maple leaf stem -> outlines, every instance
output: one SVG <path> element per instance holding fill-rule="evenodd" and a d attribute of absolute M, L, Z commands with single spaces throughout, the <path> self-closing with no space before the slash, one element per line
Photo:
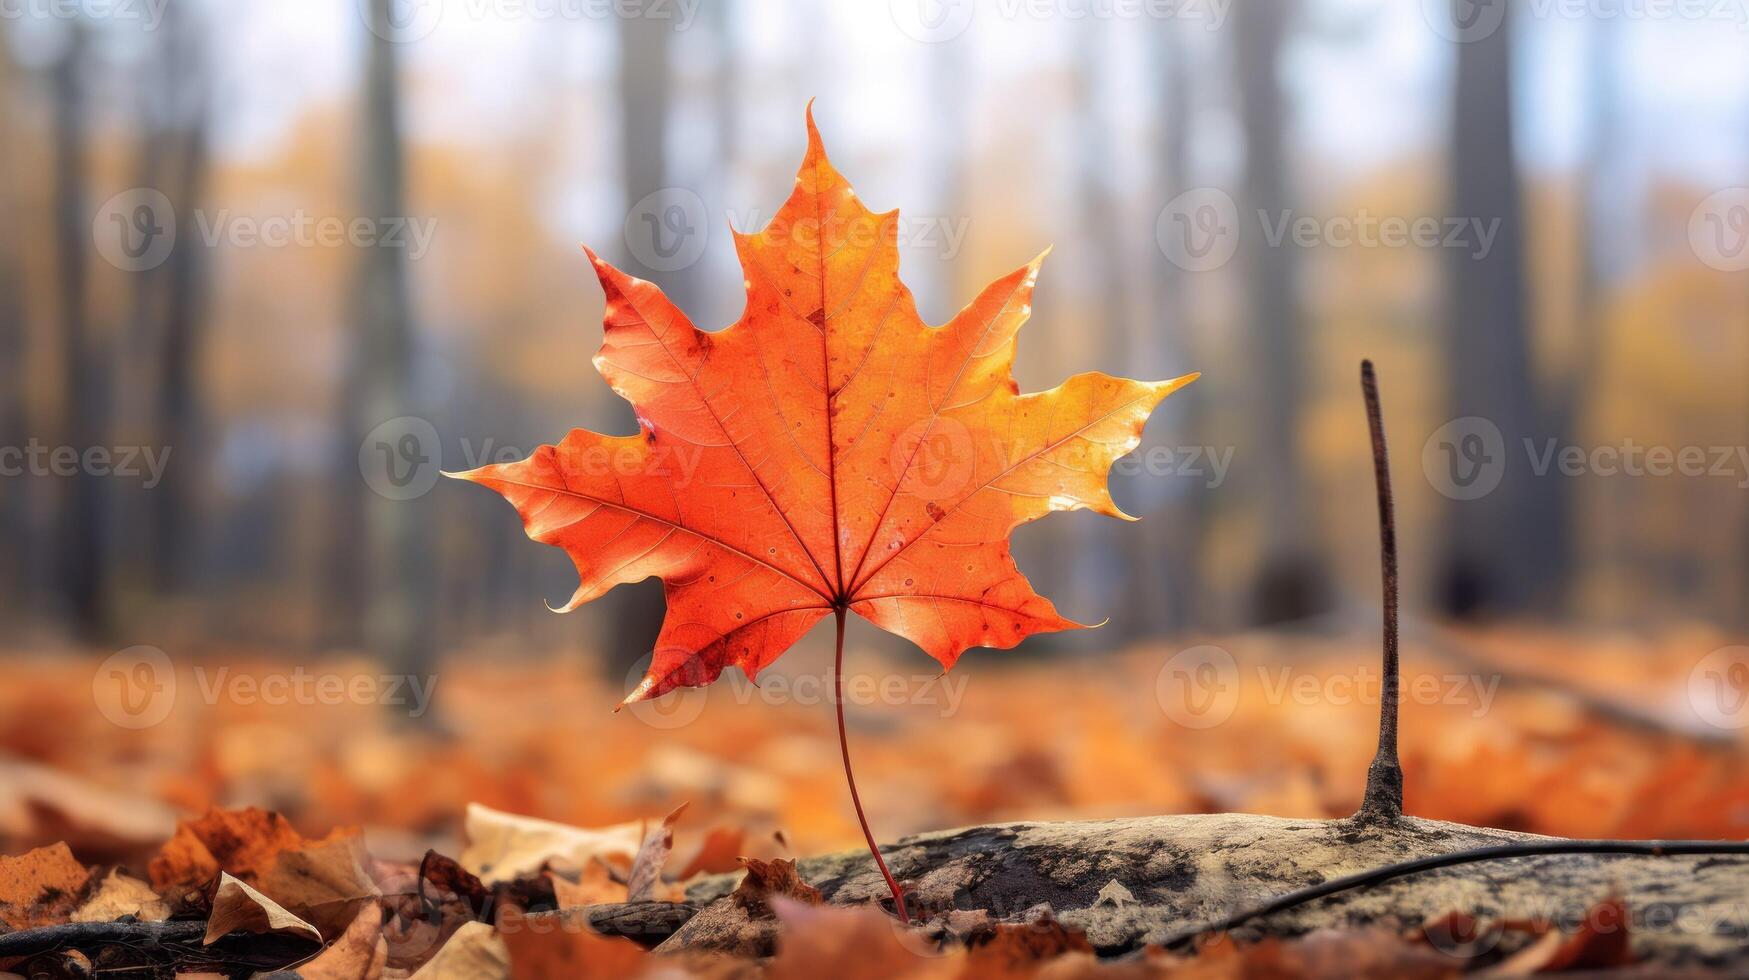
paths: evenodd
<path fill-rule="evenodd" d="M 1383 598 L 1382 675 L 1378 748 L 1369 767 L 1364 798 L 1355 819 L 1367 822 L 1389 822 L 1403 815 L 1403 777 L 1398 754 L 1399 687 L 1398 567 L 1393 498 L 1377 381 L 1372 361 L 1362 360 L 1361 381 L 1371 439 L 1380 527 Z"/>
<path fill-rule="evenodd" d="M 880 852 L 869 826 L 858 792 L 851 765 L 844 714 L 843 679 L 843 659 L 846 622 L 846 607 L 838 604 L 834 609 L 836 621 L 836 647 L 834 671 L 836 719 L 844 770 L 855 810 L 868 847 L 893 896 L 895 911 L 901 923 L 910 923 L 902 889 L 889 870 Z"/>

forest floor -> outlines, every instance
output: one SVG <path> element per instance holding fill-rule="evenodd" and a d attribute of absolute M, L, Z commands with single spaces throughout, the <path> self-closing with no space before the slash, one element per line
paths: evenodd
<path fill-rule="evenodd" d="M 271 862 L 346 841 L 382 896 L 398 894 L 385 880 L 439 881 L 415 870 L 428 851 L 462 858 L 448 893 L 477 894 L 508 910 L 544 862 L 511 874 L 481 873 L 482 834 L 511 849 L 557 845 L 498 811 L 611 831 L 600 851 L 568 870 L 555 852 L 544 888 L 590 888 L 594 856 L 613 869 L 590 901 L 624 903 L 640 887 L 629 867 L 663 817 L 686 803 L 658 860 L 655 897 L 680 898 L 680 876 L 860 846 L 861 837 L 840 773 L 825 663 L 801 654 L 752 685 L 727 676 L 715 687 L 614 713 L 623 686 L 581 660 L 526 660 L 489 649 L 409 679 L 362 660 L 304 663 L 228 650 L 145 677 L 93 658 L 12 655 L 0 693 L 0 855 L 67 843 L 71 861 L 43 851 L 27 865 L 0 865 L 0 919 L 13 929 L 64 922 L 118 878 L 151 884 L 175 924 L 238 899 L 210 883 L 219 868 L 272 886 Z M 1364 641 L 1255 634 L 1119 653 L 1001 663 L 1002 653 L 975 653 L 945 678 L 921 657 L 890 661 L 854 648 L 846 659 L 850 741 L 867 816 L 880 840 L 973 824 L 1225 812 L 1325 819 L 1355 812 L 1377 733 L 1377 652 Z M 1698 628 L 1639 638 L 1518 630 L 1443 635 L 1405 642 L 1401 750 L 1408 814 L 1484 827 L 1577 838 L 1749 838 L 1749 764 L 1740 730 L 1695 707 L 1697 669 L 1728 640 Z M 1447 975 L 1471 964 L 1425 957 L 1425 937 L 1332 934 L 1277 947 L 1211 948 L 1189 962 L 1163 952 L 1109 968 L 1214 975 L 1318 975 L 1326 961 Z M 1056 975 L 1093 967 L 1086 939 L 1065 926 L 1034 927 L 1018 937 L 963 923 L 936 928 L 956 954 L 919 957 L 898 932 L 879 927 L 922 975 L 960 976 L 971 956 L 997 957 L 1019 975 L 1055 963 Z M 305 909 L 330 947 L 303 975 L 473 975 L 479 963 L 425 963 L 449 942 L 389 943 L 387 960 L 373 964 L 373 936 L 393 930 L 398 910 L 386 896 L 374 922 Z M 866 952 L 874 913 L 810 908 L 801 882 L 799 904 L 751 901 L 790 924 L 768 975 Z M 615 975 L 646 970 L 642 949 L 604 950 L 587 930 L 550 949 L 506 934 L 514 976 L 539 976 L 579 955 Z M 42 875 L 61 876 L 59 911 L 19 912 Z M 469 929 L 453 954 L 496 956 L 492 929 Z M 725 976 L 748 965 L 738 960 L 685 968 Z M 209 953 L 218 970 L 247 976 L 242 963 Z M 157 685 L 158 702 L 124 687 L 129 679 Z M 239 809 L 254 806 L 284 815 L 284 822 Z M 780 893 L 788 872 L 769 865 Z M 439 927 L 453 944 L 460 920 Z"/>

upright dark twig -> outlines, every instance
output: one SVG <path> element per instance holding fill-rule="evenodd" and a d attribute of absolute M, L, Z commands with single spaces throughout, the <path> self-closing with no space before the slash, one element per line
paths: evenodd
<path fill-rule="evenodd" d="M 1403 777 L 1398 755 L 1399 677 L 1398 572 L 1394 509 L 1386 444 L 1376 377 L 1371 360 L 1362 360 L 1361 381 L 1371 439 L 1380 526 L 1383 599 L 1382 674 L 1378 749 L 1369 767 L 1363 801 L 1354 819 L 1368 823 L 1392 822 L 1403 815 Z"/>

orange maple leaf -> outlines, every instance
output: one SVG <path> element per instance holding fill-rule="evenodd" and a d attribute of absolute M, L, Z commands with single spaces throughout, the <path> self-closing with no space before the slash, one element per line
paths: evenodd
<path fill-rule="evenodd" d="M 1015 527 L 1053 511 L 1086 508 L 1126 520 L 1105 485 L 1111 464 L 1134 448 L 1155 405 L 1197 375 L 1149 384 L 1087 372 L 1047 392 L 1021 395 L 1011 373 L 1017 331 L 1030 314 L 1030 296 L 1043 255 L 993 283 L 945 326 L 924 324 L 898 274 L 897 211 L 870 213 L 828 159 L 809 112 L 807 150 L 790 197 L 764 231 L 734 235 L 748 297 L 740 322 L 719 332 L 702 332 L 655 285 L 618 271 L 587 249 L 606 295 L 605 337 L 593 364 L 637 412 L 640 434 L 614 437 L 580 429 L 524 460 L 458 474 L 502 493 L 520 511 L 530 538 L 565 549 L 578 569 L 581 583 L 562 612 L 651 574 L 664 580 L 667 609 L 649 671 L 626 703 L 712 682 L 731 663 L 754 677 L 829 613 L 847 609 L 916 643 L 947 668 L 970 646 L 1011 647 L 1030 634 L 1078 627 L 1037 594 L 1016 567 L 1006 540 Z"/>

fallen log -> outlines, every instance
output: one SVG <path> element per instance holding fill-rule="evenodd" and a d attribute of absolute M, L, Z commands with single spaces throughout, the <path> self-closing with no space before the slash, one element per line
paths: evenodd
<path fill-rule="evenodd" d="M 1045 907 L 1062 922 L 1085 931 L 1096 951 L 1109 956 L 1167 944 L 1291 891 L 1410 860 L 1500 845 L 1564 845 L 1561 839 L 1412 818 L 1387 822 L 1295 820 L 1242 813 L 1129 818 L 1105 821 L 1001 824 L 907 837 L 885 852 L 920 920 L 954 909 L 987 911 L 993 920 L 1023 922 Z M 1381 926 L 1405 930 L 1458 910 L 1489 923 L 1515 919 L 1569 930 L 1612 893 L 1626 899 L 1635 954 L 1657 962 L 1749 968 L 1749 853 L 1653 855 L 1558 853 L 1509 857 L 1433 870 L 1332 895 L 1247 922 L 1231 930 L 1237 938 L 1292 937 L 1318 929 Z M 769 953 L 775 927 L 767 920 L 751 920 L 727 898 L 740 876 L 726 875 L 700 881 L 688 889 L 688 903 L 706 906 L 658 950 L 711 949 Z M 800 859 L 797 870 L 832 904 L 880 903 L 888 895 L 884 881 L 865 851 Z M 1524 944 L 1530 937 L 1486 933 L 1452 952 L 1467 958 L 1496 957 Z"/>

